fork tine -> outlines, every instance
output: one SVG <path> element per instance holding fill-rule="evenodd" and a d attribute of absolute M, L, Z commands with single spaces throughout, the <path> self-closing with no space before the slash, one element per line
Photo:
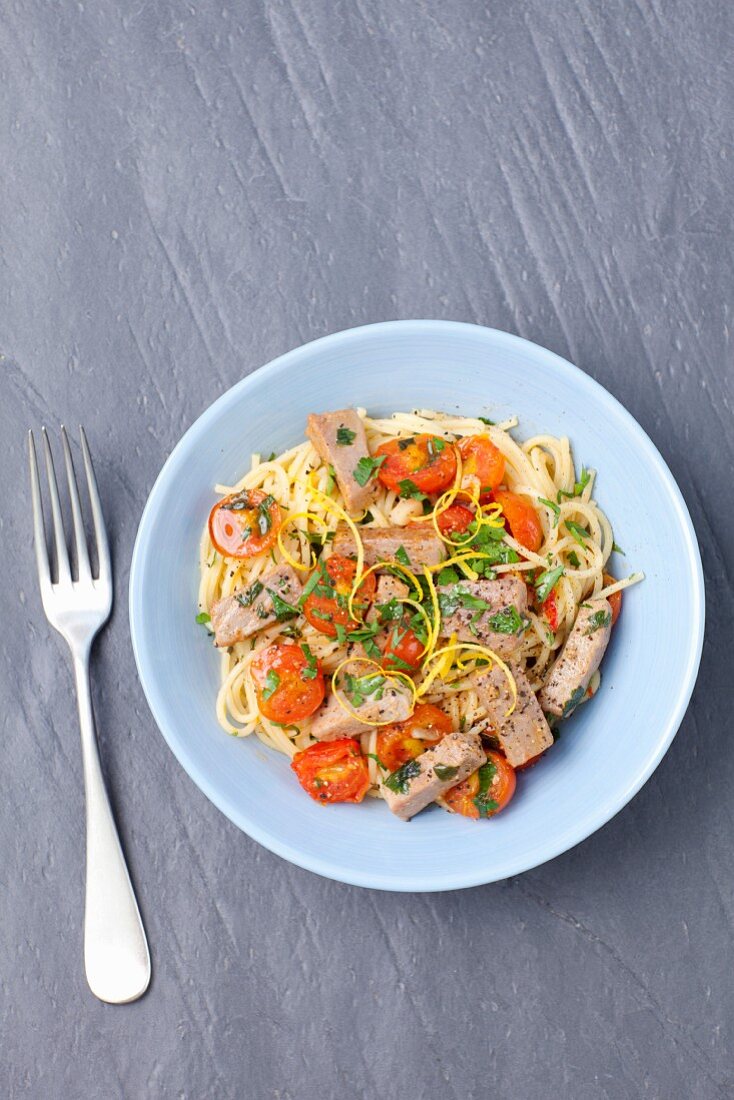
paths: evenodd
<path fill-rule="evenodd" d="M 111 570 L 109 548 L 98 489 L 86 436 L 81 424 L 79 428 L 80 434 L 82 451 L 86 473 L 97 545 L 97 552 L 99 564 L 99 580 L 111 580 Z"/>
<path fill-rule="evenodd" d="M 67 434 L 64 426 L 61 425 L 61 435 L 70 499 L 79 574 L 79 581 L 88 580 L 91 576 L 89 557 L 81 511 L 81 507 L 74 467 Z"/>
<path fill-rule="evenodd" d="M 45 528 L 42 505 L 36 452 L 33 432 L 29 429 L 28 436 L 29 462 L 31 485 L 35 552 L 40 584 L 42 592 L 51 585 L 50 569 L 47 550 Z"/>
<path fill-rule="evenodd" d="M 46 430 L 43 426 L 42 432 L 52 514 L 55 548 L 57 562 L 59 583 L 71 583 L 71 575 L 65 535 L 51 449 Z"/>

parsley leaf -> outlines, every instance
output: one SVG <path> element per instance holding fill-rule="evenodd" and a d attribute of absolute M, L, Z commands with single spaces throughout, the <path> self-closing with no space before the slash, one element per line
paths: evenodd
<path fill-rule="evenodd" d="M 597 631 L 606 627 L 611 623 L 611 613 L 600 609 L 590 617 L 588 629 L 583 634 L 588 637 Z"/>
<path fill-rule="evenodd" d="M 451 780 L 455 778 L 459 770 L 457 766 L 439 764 L 434 765 L 433 769 L 438 779 L 442 781 L 442 782 Z"/>
<path fill-rule="evenodd" d="M 329 464 L 327 468 L 328 474 L 325 490 L 327 494 L 331 493 L 335 486 L 336 473 L 333 465 Z"/>
<path fill-rule="evenodd" d="M 336 443 L 340 446 L 350 446 L 356 437 L 356 432 L 341 425 L 337 430 L 336 437 Z"/>
<path fill-rule="evenodd" d="M 211 616 L 206 612 L 201 612 L 196 615 L 195 622 L 200 625 L 208 624 L 211 620 Z"/>
<path fill-rule="evenodd" d="M 276 503 L 274 497 L 269 493 L 258 505 L 257 509 L 258 517 L 257 522 L 260 535 L 264 536 L 270 531 L 272 524 L 271 508 Z"/>
<path fill-rule="evenodd" d="M 268 588 L 267 591 L 271 598 L 274 612 L 278 621 L 285 621 L 298 615 L 299 609 L 286 601 L 272 589 Z"/>
<path fill-rule="evenodd" d="M 478 769 L 479 789 L 476 796 L 472 801 L 478 812 L 480 817 L 488 817 L 499 808 L 499 804 L 488 797 L 495 777 L 497 773 L 497 765 L 490 759 Z"/>
<path fill-rule="evenodd" d="M 456 570 L 451 567 L 444 567 L 439 573 L 437 579 L 437 584 L 440 586 L 445 586 L 457 583 L 459 579 L 459 576 Z"/>
<path fill-rule="evenodd" d="M 318 674 L 318 663 L 310 648 L 306 643 L 302 643 L 300 647 L 307 661 L 307 666 L 301 670 L 300 676 L 302 680 L 306 681 L 315 679 Z"/>
<path fill-rule="evenodd" d="M 265 686 L 262 692 L 262 699 L 266 701 L 271 698 L 274 693 L 280 685 L 280 678 L 276 672 L 271 669 L 267 674 L 265 680 Z"/>
<path fill-rule="evenodd" d="M 497 633 L 514 634 L 519 634 L 524 630 L 526 623 L 519 614 L 516 607 L 512 606 L 508 606 L 488 619 L 488 624 L 491 629 Z"/>
<path fill-rule="evenodd" d="M 398 482 L 399 495 L 401 498 L 421 500 L 426 499 L 426 494 L 423 493 L 411 479 L 404 479 Z"/>
<path fill-rule="evenodd" d="M 411 563 L 410 559 L 404 547 L 401 544 L 395 552 L 395 560 L 406 567 L 410 567 Z"/>
<path fill-rule="evenodd" d="M 361 457 L 353 471 L 353 475 L 358 484 L 363 487 L 367 485 L 368 481 L 372 478 L 386 459 L 386 454 L 375 458 L 369 457 Z"/>
<path fill-rule="evenodd" d="M 565 526 L 574 539 L 582 546 L 586 547 L 586 540 L 590 537 L 589 532 L 578 524 L 569 520 L 565 520 Z"/>
<path fill-rule="evenodd" d="M 235 594 L 235 599 L 245 608 L 250 607 L 263 590 L 263 585 L 260 581 L 256 581 L 246 589 L 239 593 Z"/>
<path fill-rule="evenodd" d="M 569 553 L 568 556 L 569 562 L 573 567 L 578 568 L 580 567 L 580 562 L 578 556 L 574 550 Z"/>
<path fill-rule="evenodd" d="M 575 482 L 573 494 L 575 496 L 580 496 L 590 480 L 590 472 L 584 467 L 582 467 L 580 478 L 579 480 Z"/>
<path fill-rule="evenodd" d="M 494 426 L 496 422 L 480 415 L 477 419 L 486 425 L 490 426 Z"/>
<path fill-rule="evenodd" d="M 548 597 L 560 578 L 565 572 L 563 566 L 558 566 L 556 569 L 544 571 L 535 579 L 536 597 L 539 604 L 542 604 Z"/>
<path fill-rule="evenodd" d="M 583 686 L 579 685 L 574 691 L 571 696 L 567 701 L 563 708 L 562 715 L 563 718 L 567 718 L 582 700 L 585 694 L 585 689 Z"/>
<path fill-rule="evenodd" d="M 558 504 L 541 497 L 538 501 L 551 509 L 555 517 L 553 526 L 557 527 L 560 516 L 560 508 Z"/>
<path fill-rule="evenodd" d="M 626 556 L 622 548 L 618 546 L 616 542 L 613 542 L 612 551 L 622 555 L 622 556 Z"/>
<path fill-rule="evenodd" d="M 384 780 L 384 785 L 396 793 L 406 793 L 410 784 L 411 780 L 419 775 L 422 768 L 416 759 L 413 759 L 408 761 Z"/>

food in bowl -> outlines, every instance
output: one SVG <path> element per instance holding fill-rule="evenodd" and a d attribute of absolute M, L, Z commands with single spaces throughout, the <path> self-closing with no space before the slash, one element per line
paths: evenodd
<path fill-rule="evenodd" d="M 360 408 L 309 415 L 305 440 L 281 455 L 252 456 L 250 471 L 233 487 L 220 486 L 201 540 L 198 621 L 207 627 L 221 655 L 222 673 L 216 707 L 219 724 L 236 736 L 254 735 L 289 757 L 295 776 L 309 796 L 324 804 L 382 798 L 395 815 L 405 821 L 432 804 L 476 820 L 493 817 L 511 801 L 517 786 L 516 773 L 535 763 L 552 746 L 560 723 L 599 692 L 601 663 L 620 612 L 623 590 L 643 578 L 638 572 L 616 580 L 607 569 L 616 546 L 610 523 L 592 497 L 596 474 L 585 467 L 577 474 L 568 439 L 542 434 L 519 444 L 512 435 L 516 420 L 500 423 L 424 410 L 372 419 Z"/>

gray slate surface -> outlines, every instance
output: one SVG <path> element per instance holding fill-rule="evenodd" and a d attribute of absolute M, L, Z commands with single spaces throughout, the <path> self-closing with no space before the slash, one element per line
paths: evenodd
<path fill-rule="evenodd" d="M 2 541 L 2 860 L 0 1093 L 38 1098 L 408 1098 L 714 1098 L 734 1095 L 734 887 L 731 633 L 734 524 L 732 501 L 731 241 L 734 8 L 721 0 L 524 0 L 351 0 L 149 2 L 8 0 L 0 13 L 2 207 L 0 286 Z M 193 786 L 154 727 L 134 672 L 127 622 L 127 572 L 136 525 L 152 481 L 183 430 L 228 385 L 302 341 L 363 322 L 416 315 L 464 319 L 518 332 L 567 356 L 617 394 L 653 437 L 682 486 L 700 535 L 708 586 L 708 633 L 699 685 L 679 737 L 649 785 L 609 826 L 567 855 L 514 881 L 448 895 L 395 896 L 345 887 L 291 867 L 242 836 Z M 65 652 L 42 618 L 30 552 L 24 437 L 26 426 L 81 420 L 89 429 L 114 543 L 118 588 L 114 617 L 96 652 L 96 691 L 103 755 L 153 951 L 154 980 L 145 1000 L 122 1009 L 97 1004 L 85 987 L 81 962 L 83 812 L 76 721 Z"/>

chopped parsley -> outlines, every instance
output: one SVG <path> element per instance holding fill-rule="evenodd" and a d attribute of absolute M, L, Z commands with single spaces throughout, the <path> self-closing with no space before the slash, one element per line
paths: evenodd
<path fill-rule="evenodd" d="M 565 571 L 562 565 L 556 568 L 542 572 L 536 579 L 534 583 L 536 588 L 536 597 L 539 604 L 542 604 L 548 597 L 560 578 L 563 576 Z"/>
<path fill-rule="evenodd" d="M 242 592 L 236 594 L 235 598 L 242 606 L 246 608 L 251 606 L 263 590 L 263 585 L 260 581 L 256 581 Z"/>
<path fill-rule="evenodd" d="M 606 627 L 611 623 L 611 613 L 600 609 L 590 617 L 588 629 L 583 634 L 588 637 L 597 631 Z"/>
<path fill-rule="evenodd" d="M 575 482 L 573 494 L 575 496 L 580 496 L 583 492 L 590 480 L 590 472 L 584 467 L 582 467 L 580 478 L 579 480 Z"/>
<path fill-rule="evenodd" d="M 580 563 L 578 556 L 574 550 L 568 554 L 569 563 L 574 567 L 579 569 Z"/>
<path fill-rule="evenodd" d="M 353 471 L 353 475 L 358 484 L 363 487 L 367 485 L 368 481 L 374 476 L 386 459 L 387 455 L 382 455 L 375 458 L 369 457 L 361 457 Z"/>
<path fill-rule="evenodd" d="M 439 764 L 434 765 L 434 771 L 438 779 L 442 781 L 448 781 L 454 779 L 458 773 L 458 766 L 444 765 L 439 763 Z"/>
<path fill-rule="evenodd" d="M 270 493 L 257 505 L 257 512 L 258 516 L 257 521 L 258 529 L 261 536 L 265 536 L 270 530 L 272 526 L 272 521 L 271 508 L 276 502 L 274 497 Z"/>
<path fill-rule="evenodd" d="M 567 529 L 577 543 L 584 547 L 586 546 L 586 540 L 590 537 L 589 532 L 578 524 L 570 520 L 566 520 L 565 525 Z"/>
<path fill-rule="evenodd" d="M 376 606 L 380 624 L 384 624 L 401 620 L 403 616 L 403 608 L 393 596 L 388 602 Z"/>
<path fill-rule="evenodd" d="M 451 567 L 444 567 L 439 573 L 437 579 L 438 586 L 446 586 L 458 583 L 459 579 L 459 576 L 456 570 Z"/>
<path fill-rule="evenodd" d="M 387 766 L 386 766 L 376 753 L 368 753 L 363 754 L 367 757 L 374 760 L 382 770 L 386 771 L 388 770 Z"/>
<path fill-rule="evenodd" d="M 499 804 L 488 796 L 497 772 L 497 765 L 490 759 L 478 769 L 479 789 L 477 794 L 472 801 L 478 812 L 480 817 L 488 817 L 499 808 Z"/>
<path fill-rule="evenodd" d="M 494 426 L 496 422 L 488 418 L 482 416 L 478 416 L 477 419 L 486 425 L 490 426 Z"/>
<path fill-rule="evenodd" d="M 404 547 L 401 544 L 396 551 L 394 556 L 396 561 L 407 567 L 411 567 L 411 561 Z"/>
<path fill-rule="evenodd" d="M 508 606 L 488 619 L 488 625 L 494 632 L 508 634 L 519 634 L 526 628 L 526 621 L 519 614 L 516 607 L 512 606 Z"/>
<path fill-rule="evenodd" d="M 404 479 L 398 482 L 399 495 L 401 498 L 421 500 L 427 499 L 426 496 L 411 479 Z"/>
<path fill-rule="evenodd" d="M 384 785 L 396 793 L 406 793 L 412 780 L 420 774 L 421 770 L 421 766 L 415 758 L 408 761 L 384 780 Z"/>
<path fill-rule="evenodd" d="M 431 459 L 435 458 L 439 454 L 445 449 L 446 443 L 444 440 L 439 437 L 431 437 L 427 443 L 427 451 Z"/>
<path fill-rule="evenodd" d="M 374 696 L 376 702 L 381 700 L 386 682 L 386 677 L 379 673 L 370 674 L 362 676 L 355 676 L 346 672 L 344 676 L 345 694 L 354 707 L 357 708 L 363 705 L 367 696 Z"/>
<path fill-rule="evenodd" d="M 560 516 L 560 508 L 558 504 L 541 497 L 538 501 L 551 509 L 555 517 L 553 526 L 557 527 Z"/>
<path fill-rule="evenodd" d="M 579 685 L 574 691 L 571 696 L 567 701 L 563 708 L 562 715 L 563 718 L 567 718 L 582 700 L 585 694 L 585 689 L 583 686 Z"/>
<path fill-rule="evenodd" d="M 337 430 L 336 437 L 336 443 L 340 446 L 351 446 L 356 436 L 356 432 L 341 425 Z"/>
<path fill-rule="evenodd" d="M 267 674 L 265 680 L 265 686 L 262 692 L 262 699 L 266 701 L 271 698 L 274 693 L 280 685 L 280 678 L 276 672 L 271 669 Z"/>
<path fill-rule="evenodd" d="M 622 556 L 626 556 L 624 550 L 615 542 L 613 542 L 612 551 L 622 555 Z"/>
<path fill-rule="evenodd" d="M 302 680 L 307 681 L 315 679 L 318 674 L 318 663 L 310 648 L 306 643 L 302 643 L 300 647 L 307 661 L 307 666 L 301 670 L 300 676 Z"/>
<path fill-rule="evenodd" d="M 211 616 L 206 612 L 201 612 L 196 615 L 195 622 L 200 625 L 208 624 L 211 620 Z"/>
<path fill-rule="evenodd" d="M 299 609 L 285 600 L 272 589 L 268 588 L 267 591 L 271 598 L 274 612 L 278 621 L 285 621 L 298 615 Z"/>
<path fill-rule="evenodd" d="M 329 464 L 327 470 L 328 475 L 325 490 L 327 494 L 331 493 L 335 486 L 336 473 L 333 465 Z"/>

